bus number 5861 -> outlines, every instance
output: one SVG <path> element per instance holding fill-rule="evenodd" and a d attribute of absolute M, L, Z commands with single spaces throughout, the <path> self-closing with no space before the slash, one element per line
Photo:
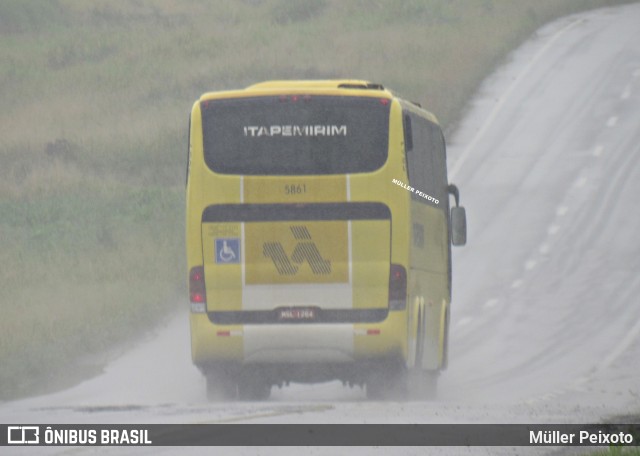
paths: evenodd
<path fill-rule="evenodd" d="M 306 193 L 306 184 L 296 184 L 292 185 L 286 184 L 284 188 L 285 194 L 288 195 L 292 195 Z"/>

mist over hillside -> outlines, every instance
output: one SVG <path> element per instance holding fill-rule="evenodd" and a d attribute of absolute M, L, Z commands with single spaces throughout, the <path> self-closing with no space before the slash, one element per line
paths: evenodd
<path fill-rule="evenodd" d="M 238 88 L 266 79 L 357 77 L 381 83 L 432 110 L 450 131 L 479 83 L 510 51 L 547 20 L 575 11 L 624 2 L 609 0 L 371 0 L 245 0 L 236 2 L 193 0 L 84 1 L 80 0 L 3 0 L 0 4 L 0 167 L 0 307 L 3 313 L 0 329 L 0 400 L 55 388 L 82 377 L 100 367 L 86 356 L 103 352 L 146 331 L 183 302 L 184 293 L 184 194 L 188 115 L 191 104 L 202 92 Z"/>

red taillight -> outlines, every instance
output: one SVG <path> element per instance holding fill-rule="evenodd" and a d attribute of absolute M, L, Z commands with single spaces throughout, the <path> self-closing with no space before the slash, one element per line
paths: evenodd
<path fill-rule="evenodd" d="M 190 299 L 192 303 L 206 303 L 206 292 L 204 276 L 204 266 L 196 266 L 191 269 L 189 279 L 189 285 Z"/>
<path fill-rule="evenodd" d="M 381 100 L 380 98 L 380 102 L 383 106 L 387 106 L 389 103 L 389 99 L 383 98 Z"/>
<path fill-rule="evenodd" d="M 391 264 L 390 270 L 389 287 L 389 310 L 403 310 L 406 306 L 406 298 L 407 282 L 406 269 L 402 266 L 398 264 Z"/>
<path fill-rule="evenodd" d="M 297 102 L 300 100 L 306 101 L 307 102 L 311 100 L 311 96 L 307 94 L 303 95 L 293 94 L 295 95 L 280 95 L 277 99 L 281 102 Z"/>

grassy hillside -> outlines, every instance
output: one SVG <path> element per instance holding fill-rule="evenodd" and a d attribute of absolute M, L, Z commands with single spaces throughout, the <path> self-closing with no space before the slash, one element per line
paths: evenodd
<path fill-rule="evenodd" d="M 0 5 L 0 307 L 0 400 L 46 390 L 70 381 L 81 357 L 99 352 L 152 326 L 172 309 L 184 304 L 183 199 L 188 112 L 193 101 L 204 91 L 236 88 L 270 78 L 354 77 L 377 81 L 431 108 L 447 126 L 452 124 L 482 78 L 512 49 L 544 22 L 570 12 L 619 2 L 611 0 L 248 0 L 237 1 L 171 0 L 1 0 Z"/>

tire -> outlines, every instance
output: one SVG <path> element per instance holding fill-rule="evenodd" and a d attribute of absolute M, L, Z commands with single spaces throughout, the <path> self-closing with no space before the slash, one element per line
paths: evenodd
<path fill-rule="evenodd" d="M 422 361 L 424 350 L 424 334 L 420 329 L 417 339 L 416 356 L 415 367 L 410 370 L 408 374 L 407 384 L 408 388 L 408 398 L 411 400 L 435 400 L 437 396 L 437 384 L 439 372 L 426 370 L 422 368 Z M 422 319 L 422 312 L 418 313 L 419 328 L 423 328 Z"/>
<path fill-rule="evenodd" d="M 407 395 L 408 378 L 406 368 L 399 365 L 393 368 L 372 372 L 366 382 L 366 394 L 368 399 L 375 400 L 402 400 L 406 399 Z"/>
<path fill-rule="evenodd" d="M 206 383 L 207 400 L 214 402 L 227 401 L 236 399 L 237 395 L 236 384 L 232 376 L 227 372 L 220 370 L 212 370 L 205 373 Z"/>
<path fill-rule="evenodd" d="M 261 401 L 269 398 L 271 391 L 271 384 L 267 382 L 259 375 L 246 375 L 241 377 L 238 383 L 238 395 L 240 400 L 251 401 Z"/>
<path fill-rule="evenodd" d="M 437 386 L 439 373 L 436 371 L 429 371 L 421 369 L 413 369 L 409 372 L 408 379 L 408 384 L 409 400 L 435 400 L 437 397 Z"/>

